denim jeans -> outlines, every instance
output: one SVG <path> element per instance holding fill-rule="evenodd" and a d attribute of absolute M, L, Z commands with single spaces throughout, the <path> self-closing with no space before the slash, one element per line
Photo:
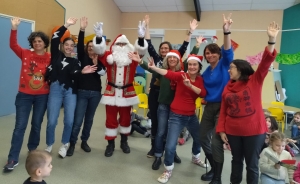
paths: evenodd
<path fill-rule="evenodd" d="M 296 137 L 300 135 L 300 131 L 297 125 L 293 125 L 291 131 L 291 136 L 292 138 Z"/>
<path fill-rule="evenodd" d="M 84 119 L 84 123 L 82 131 L 81 138 L 82 141 L 86 141 L 89 139 L 90 135 L 91 128 L 93 124 L 94 115 L 100 101 L 101 97 L 101 92 L 99 91 L 82 90 L 78 90 L 77 98 L 77 102 L 75 112 L 74 122 L 70 139 L 70 143 L 75 144 L 76 144 L 81 127 L 83 122 L 83 117 Z"/>
<path fill-rule="evenodd" d="M 64 128 L 62 138 L 62 143 L 65 144 L 69 142 L 73 124 L 74 118 L 74 114 L 76 106 L 76 94 L 72 94 L 72 87 L 67 90 L 65 89 L 63 83 L 61 86 L 57 80 L 50 85 L 50 90 L 47 107 L 47 118 L 48 118 L 46 134 L 46 144 L 49 146 L 53 145 L 55 141 L 55 130 L 57 123 L 62 103 L 63 103 L 64 107 Z"/>
<path fill-rule="evenodd" d="M 40 138 L 40 134 L 41 126 L 46 109 L 47 106 L 48 94 L 38 95 L 32 95 L 19 92 L 16 97 L 15 103 L 16 109 L 16 117 L 15 128 L 13 132 L 10 151 L 8 157 L 8 161 L 18 161 L 20 152 L 23 142 L 25 130 L 26 130 L 31 109 L 33 108 L 32 116 L 31 121 L 31 129 L 29 137 L 27 146 L 29 150 L 33 150 L 37 148 L 39 144 Z"/>
<path fill-rule="evenodd" d="M 167 134 L 168 123 L 170 110 L 170 105 L 160 104 L 158 106 L 157 113 L 158 125 L 157 132 L 155 138 L 155 157 L 162 157 L 162 156 L 164 149 L 164 139 L 166 138 Z"/>
<path fill-rule="evenodd" d="M 184 127 L 188 127 L 187 128 L 191 135 L 193 139 L 192 152 L 193 155 L 196 155 L 200 153 L 201 147 L 200 141 L 199 128 L 200 128 L 198 119 L 195 114 L 190 116 L 177 114 L 171 111 L 170 112 L 170 113 L 168 125 L 168 132 L 166 141 L 165 152 L 165 157 L 164 162 L 165 166 L 170 166 L 173 164 L 174 160 L 174 154 L 175 154 L 178 137 Z"/>
<path fill-rule="evenodd" d="M 270 177 L 262 173 L 260 177 L 261 180 L 261 184 L 285 184 L 285 180 L 277 180 Z"/>

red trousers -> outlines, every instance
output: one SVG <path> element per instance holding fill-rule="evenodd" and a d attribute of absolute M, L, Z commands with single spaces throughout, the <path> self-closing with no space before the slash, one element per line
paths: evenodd
<path fill-rule="evenodd" d="M 131 122 L 130 124 L 131 118 L 131 110 L 132 106 L 122 107 L 106 105 L 106 122 L 105 139 L 108 140 L 113 140 L 117 137 L 118 131 L 118 127 L 121 134 L 129 135 L 129 134 L 131 130 Z M 119 121 L 118 118 L 118 113 L 119 115 Z M 120 123 L 120 127 L 119 125 Z"/>

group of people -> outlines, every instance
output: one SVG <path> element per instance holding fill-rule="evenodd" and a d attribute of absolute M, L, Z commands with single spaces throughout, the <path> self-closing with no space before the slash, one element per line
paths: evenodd
<path fill-rule="evenodd" d="M 127 136 L 132 133 L 131 126 L 136 126 L 132 123 L 132 106 L 139 103 L 133 85 L 136 68 L 139 65 L 153 74 L 150 85 L 149 100 L 149 108 L 151 115 L 151 148 L 146 156 L 155 158 L 151 168 L 157 171 L 162 163 L 163 153 L 165 171 L 157 180 L 162 183 L 166 183 L 170 179 L 175 163 L 181 163 L 181 158 L 177 155 L 176 147 L 181 130 L 186 127 L 193 139 L 191 161 L 195 164 L 205 168 L 211 167 L 210 171 L 201 175 L 201 180 L 208 181 L 212 184 L 222 184 L 221 178 L 224 160 L 224 154 L 223 143 L 231 148 L 232 158 L 230 182 L 234 184 L 242 182 L 243 164 L 244 158 L 247 166 L 247 184 L 258 184 L 259 174 L 259 159 L 268 129 L 262 109 L 261 94 L 263 82 L 268 72 L 269 67 L 276 57 L 275 42 L 280 27 L 274 22 L 269 25 L 267 33 L 269 39 L 260 64 L 255 72 L 247 61 L 238 59 L 235 60 L 230 38 L 232 21 L 231 14 L 227 17 L 223 16 L 223 26 L 224 40 L 221 48 L 215 43 L 206 45 L 202 56 L 197 55 L 203 37 L 198 37 L 196 45 L 183 63 L 182 57 L 185 53 L 193 32 L 198 25 L 196 20 L 191 21 L 187 36 L 179 50 L 173 50 L 170 42 L 162 42 L 157 53 L 152 45 L 149 31 L 150 19 L 147 14 L 138 25 L 138 37 L 133 46 L 124 34 L 118 35 L 111 45 L 110 49 L 106 51 L 106 41 L 103 35 L 103 23 L 99 22 L 94 25 L 95 37 L 84 46 L 84 32 L 88 24 L 87 17 L 80 18 L 80 29 L 77 46 L 78 59 L 71 56 L 76 42 L 70 38 L 61 39 L 67 28 L 77 22 L 77 18 L 69 18 L 63 26 L 53 33 L 51 41 L 51 55 L 45 51 L 49 44 L 49 38 L 42 32 L 33 32 L 28 39 L 33 50 L 23 49 L 17 43 L 17 28 L 20 23 L 20 18 L 13 18 L 10 43 L 12 49 L 22 61 L 19 90 L 16 99 L 16 122 L 7 164 L 3 168 L 9 172 L 18 165 L 20 152 L 31 108 L 33 109 L 31 130 L 27 146 L 30 153 L 27 160 L 36 155 L 46 155 L 35 150 L 39 144 L 41 124 L 46 110 L 47 114 L 46 150 L 49 154 L 55 141 L 55 129 L 62 104 L 64 105 L 64 127 L 59 154 L 62 158 L 73 155 L 79 132 L 83 123 L 81 148 L 88 153 L 91 149 L 87 143 L 93 122 L 95 112 L 99 102 L 105 104 L 106 114 L 106 121 L 105 138 L 108 144 L 104 153 L 106 157 L 112 156 L 115 148 L 115 140 L 119 132 L 121 136 L 120 147 L 125 154 L 131 153 Z M 195 101 L 198 97 L 205 98 L 206 104 L 200 124 L 195 112 Z M 279 133 L 270 136 L 270 147 L 264 149 L 273 149 L 274 153 L 281 154 L 277 142 L 285 139 Z M 107 83 L 103 96 L 101 92 L 101 75 L 107 74 Z M 208 68 L 200 75 L 202 67 L 203 57 L 209 64 Z M 200 160 L 201 147 L 209 163 Z M 142 58 L 148 50 L 151 58 Z M 51 161 L 47 164 L 48 170 L 52 168 Z M 274 169 L 280 169 L 279 165 L 275 165 Z M 30 181 L 37 181 L 32 176 Z M 61 49 L 58 48 L 62 41 Z"/>

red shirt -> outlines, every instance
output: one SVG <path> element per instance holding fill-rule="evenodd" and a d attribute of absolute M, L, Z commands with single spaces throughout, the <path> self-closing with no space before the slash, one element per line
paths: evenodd
<path fill-rule="evenodd" d="M 202 77 L 200 75 L 196 77 L 194 82 L 191 81 L 191 84 L 201 89 L 201 90 L 200 94 L 196 94 L 192 89 L 186 86 L 183 82 L 182 74 L 185 74 L 182 72 L 177 72 L 169 71 L 169 69 L 165 77 L 171 80 L 173 80 L 177 82 L 176 87 L 175 96 L 173 101 L 170 106 L 171 111 L 177 114 L 185 115 L 190 116 L 195 114 L 195 102 L 198 97 L 205 97 L 206 93 Z M 188 74 L 187 73 L 186 75 L 189 80 L 190 78 Z M 161 88 L 163 87 L 162 85 Z"/>
<path fill-rule="evenodd" d="M 218 121 L 218 124 L 216 128 L 217 133 L 221 132 L 225 132 L 227 134 L 238 136 L 249 136 L 263 134 L 268 131 L 265 118 L 262 109 L 262 101 L 261 97 L 263 81 L 266 76 L 268 72 L 269 67 L 274 60 L 277 54 L 276 50 L 272 53 L 269 52 L 267 48 L 266 48 L 263 55 L 262 60 L 254 74 L 250 76 L 248 82 L 242 81 L 236 81 L 230 80 L 227 85 L 226 85 L 222 94 L 222 98 L 220 114 Z"/>
<path fill-rule="evenodd" d="M 50 61 L 51 57 L 49 53 L 45 53 L 44 55 L 38 55 L 33 51 L 26 49 L 21 48 L 18 44 L 17 41 L 17 31 L 15 30 L 11 30 L 10 41 L 10 47 L 21 60 L 22 61 L 21 68 L 19 83 L 19 92 L 21 92 L 32 95 L 48 94 L 49 92 L 49 86 L 45 80 L 45 73 L 47 68 L 50 64 Z"/>

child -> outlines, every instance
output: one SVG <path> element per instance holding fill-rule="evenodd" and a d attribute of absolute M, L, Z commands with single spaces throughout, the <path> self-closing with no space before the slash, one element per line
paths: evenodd
<path fill-rule="evenodd" d="M 26 161 L 26 165 L 25 165 L 27 172 L 30 176 L 23 184 L 33 184 L 31 183 L 38 184 L 46 184 L 46 183 L 43 179 L 48 176 L 50 176 L 50 174 L 52 170 L 52 166 L 51 161 L 52 163 L 52 157 L 47 151 L 33 150 L 28 155 Z"/>
<path fill-rule="evenodd" d="M 131 113 L 131 130 L 130 134 L 131 134 L 135 131 L 136 131 L 141 134 L 145 136 L 146 137 L 150 137 L 150 134 L 145 127 L 141 125 L 141 121 L 144 120 L 148 120 L 148 118 L 145 118 L 136 114 L 136 110 L 132 110 Z"/>
<path fill-rule="evenodd" d="M 270 135 L 269 143 L 269 147 L 265 148 L 262 152 L 260 156 L 259 165 L 261 173 L 261 184 L 265 184 L 274 183 L 279 184 L 292 183 L 293 175 L 293 170 L 289 169 L 287 169 L 274 162 L 265 155 L 266 151 L 268 153 L 279 160 L 292 160 L 292 158 L 289 152 L 285 151 L 286 139 L 282 133 L 278 132 L 275 132 Z"/>
<path fill-rule="evenodd" d="M 291 137 L 294 138 L 300 135 L 300 129 L 299 131 L 300 127 L 300 112 L 296 112 L 294 115 L 294 117 L 290 124 L 291 128 Z"/>

